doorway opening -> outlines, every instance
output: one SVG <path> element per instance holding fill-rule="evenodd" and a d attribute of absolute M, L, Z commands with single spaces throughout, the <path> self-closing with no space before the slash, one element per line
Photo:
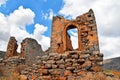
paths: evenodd
<path fill-rule="evenodd" d="M 67 29 L 66 33 L 67 33 L 66 37 L 67 37 L 66 42 L 67 44 L 66 43 L 67 49 L 67 50 L 72 51 L 73 50 L 77 50 L 78 48 L 78 29 L 74 26 L 69 26 Z"/>

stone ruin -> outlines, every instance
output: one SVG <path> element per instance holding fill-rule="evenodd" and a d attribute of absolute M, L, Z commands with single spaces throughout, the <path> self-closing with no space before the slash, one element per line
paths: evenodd
<path fill-rule="evenodd" d="M 25 58 L 26 60 L 25 59 L 26 63 L 27 64 L 31 64 L 35 63 L 35 58 L 38 56 L 43 56 L 44 54 L 43 49 L 42 51 L 41 45 L 39 45 L 37 41 L 31 38 L 27 38 L 23 40 L 21 44 L 21 49 L 20 56 L 21 58 Z"/>
<path fill-rule="evenodd" d="M 6 52 L 5 58 L 12 57 L 13 56 L 17 56 L 18 53 L 17 52 L 18 45 L 16 40 L 15 37 L 10 37 L 10 40 L 9 40 Z"/>
<path fill-rule="evenodd" d="M 51 45 L 49 49 L 45 52 L 42 51 L 41 46 L 36 46 L 37 44 L 37 42 L 32 39 L 25 39 L 21 44 L 21 52 L 19 55 L 20 58 L 25 58 L 26 63 L 23 62 L 19 60 L 17 61 L 13 59 L 13 61 L 11 59 L 9 62 L 3 61 L 5 63 L 12 64 L 12 67 L 14 61 L 18 62 L 20 64 L 14 65 L 15 66 L 21 65 L 25 65 L 24 69 L 20 70 L 19 69 L 19 74 L 23 76 L 23 74 L 27 78 L 23 80 L 34 80 L 38 79 L 39 80 L 89 80 L 87 79 L 86 79 L 85 74 L 87 74 L 87 72 L 100 72 L 102 71 L 103 59 L 103 55 L 104 54 L 100 53 L 98 39 L 97 28 L 94 14 L 92 10 L 90 8 L 89 12 L 86 13 L 77 17 L 76 19 L 72 20 L 67 20 L 64 18 L 60 16 L 53 17 L 52 27 L 51 40 Z M 71 39 L 69 34 L 67 32 L 68 30 L 76 28 L 77 28 L 78 32 L 78 47 L 77 49 L 73 49 L 73 47 L 71 43 Z M 17 44 L 16 47 L 13 43 L 13 48 L 8 48 L 6 53 L 6 57 L 10 57 L 15 55 L 16 53 Z M 92 75 L 94 75 L 94 73 L 89 73 Z M 41 55 L 37 53 L 41 53 L 43 55 Z M 33 75 L 36 79 L 33 79 Z M 11 49 L 14 50 L 10 52 Z M 48 53 L 49 54 L 44 54 L 44 53 Z M 16 39 L 14 42 L 16 43 Z M 30 62 L 30 65 L 26 65 L 29 64 Z"/>
<path fill-rule="evenodd" d="M 17 46 L 18 48 L 17 39 L 16 41 L 15 37 L 10 37 L 8 44 L 6 53 L 5 57 L 6 59 L 9 58 L 16 56 L 20 59 L 25 59 L 25 63 L 27 64 L 31 64 L 35 63 L 35 59 L 37 56 L 41 56 L 45 54 L 44 53 L 41 47 L 41 45 L 39 45 L 37 41 L 35 39 L 29 38 L 25 38 L 21 43 L 21 50 L 19 54 L 17 51 Z"/>
<path fill-rule="evenodd" d="M 52 28 L 51 43 L 51 52 L 60 53 L 65 53 L 67 51 L 75 51 L 72 46 L 71 43 L 70 37 L 68 33 L 66 32 L 71 29 L 77 28 L 78 32 L 78 47 L 76 51 L 84 51 L 88 50 L 92 52 L 94 51 L 98 51 L 99 53 L 99 48 L 98 39 L 97 30 L 96 23 L 93 11 L 90 8 L 89 12 L 77 17 L 75 20 L 67 20 L 64 18 L 60 16 L 53 17 Z"/>

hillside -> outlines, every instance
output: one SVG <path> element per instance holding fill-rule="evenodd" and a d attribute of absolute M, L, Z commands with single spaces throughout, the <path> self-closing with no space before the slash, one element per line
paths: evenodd
<path fill-rule="evenodd" d="M 4 51 L 0 51 L 0 58 L 4 58 L 5 54 L 5 52 Z"/>
<path fill-rule="evenodd" d="M 113 70 L 120 71 L 120 57 L 115 57 L 117 58 L 113 58 L 104 60 L 103 64 L 104 63 L 103 69 Z"/>

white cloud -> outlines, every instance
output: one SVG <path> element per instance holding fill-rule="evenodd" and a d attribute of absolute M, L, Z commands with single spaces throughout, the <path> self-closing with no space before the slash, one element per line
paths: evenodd
<path fill-rule="evenodd" d="M 23 6 L 21 6 L 17 9 L 19 10 L 16 10 L 8 16 L 8 22 L 9 22 L 11 26 L 16 26 L 22 28 L 22 29 L 25 28 L 26 25 L 33 24 L 34 22 L 34 18 L 35 16 L 34 12 L 33 12 L 28 8 L 24 9 Z"/>
<path fill-rule="evenodd" d="M 118 52 L 119 48 L 118 50 L 118 45 L 120 45 L 120 43 L 117 41 L 120 41 L 120 31 L 119 31 L 120 29 L 119 24 L 120 18 L 119 13 L 120 15 L 120 9 L 119 11 L 120 5 L 120 1 L 118 0 L 92 0 L 94 1 L 86 0 L 64 0 L 64 4 L 62 8 L 59 12 L 59 14 L 65 15 L 64 16 L 69 18 L 70 16 L 73 19 L 77 16 L 82 14 L 86 12 L 88 12 L 89 9 L 92 8 L 95 14 L 95 15 L 98 29 L 100 45 L 101 53 L 102 51 L 105 55 L 105 58 L 114 57 L 119 55 L 120 57 L 120 53 Z M 110 42 L 113 41 L 115 42 Z M 112 46 L 111 48 L 109 47 Z M 109 39 L 111 40 L 108 40 Z M 109 41 L 106 41 L 107 40 Z"/>
<path fill-rule="evenodd" d="M 6 0 L 0 0 L 0 6 L 6 3 Z"/>
<path fill-rule="evenodd" d="M 45 12 L 41 11 L 42 18 L 46 20 L 47 18 L 48 20 L 48 13 L 43 13 Z"/>
<path fill-rule="evenodd" d="M 42 10 L 41 12 L 42 16 L 43 19 L 48 20 L 46 19 L 51 20 L 52 20 L 53 16 L 55 15 L 52 9 L 48 9 L 48 10 L 45 14 Z"/>
<path fill-rule="evenodd" d="M 42 46 L 43 50 L 47 49 L 49 46 L 50 38 L 43 35 L 43 34 L 47 29 L 48 28 L 44 26 L 39 24 L 35 24 L 35 29 L 33 34 L 29 34 L 26 30 L 25 27 L 26 29 L 26 25 L 29 25 L 34 23 L 34 19 L 35 15 L 33 11 L 32 10 L 28 8 L 23 8 L 21 5 L 19 8 L 9 15 L 5 16 L 4 14 L 0 13 L 0 29 L 1 27 L 0 32 L 0 50 L 1 50 L 5 51 L 6 49 L 7 44 L 10 36 L 15 36 L 16 40 L 17 39 L 19 46 L 21 42 L 24 38 L 29 37 L 36 39 Z M 20 50 L 20 45 L 19 48 L 18 50 Z"/>
<path fill-rule="evenodd" d="M 52 9 L 49 9 L 49 14 L 48 19 L 52 20 L 54 14 Z"/>
<path fill-rule="evenodd" d="M 45 50 L 50 46 L 50 38 L 43 35 L 44 32 L 47 31 L 47 27 L 39 24 L 36 24 L 35 26 L 34 33 L 33 37 L 42 45 L 42 49 Z"/>
<path fill-rule="evenodd" d="M 106 53 L 104 54 L 105 58 L 106 59 L 114 57 L 119 57 L 120 55 L 120 51 L 119 50 L 120 46 L 119 41 L 120 43 L 120 37 L 106 37 L 102 36 L 101 38 L 100 36 L 100 43 L 101 51 Z"/>

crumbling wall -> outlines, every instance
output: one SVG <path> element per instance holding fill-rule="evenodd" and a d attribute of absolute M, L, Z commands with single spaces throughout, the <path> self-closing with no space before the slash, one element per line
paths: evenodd
<path fill-rule="evenodd" d="M 15 38 L 16 37 L 10 37 L 7 48 L 5 58 L 12 57 L 17 55 L 17 46 L 18 48 L 17 42 Z"/>
<path fill-rule="evenodd" d="M 86 13 L 75 18 L 77 19 L 73 20 L 67 20 L 64 18 L 59 16 L 53 17 L 52 27 L 51 42 L 51 52 L 64 53 L 65 51 L 69 51 L 69 50 L 68 50 L 70 46 L 71 48 L 71 42 L 69 45 L 68 43 L 70 40 L 68 38 L 67 30 L 74 28 L 74 27 L 77 28 L 78 32 L 78 49 L 76 50 L 81 51 L 87 50 L 94 51 L 99 51 L 98 38 L 97 34 L 97 30 L 96 23 L 93 11 L 92 10 L 88 10 L 90 11 Z M 70 50 L 70 52 L 71 51 L 73 50 Z"/>
<path fill-rule="evenodd" d="M 25 58 L 26 65 L 27 64 L 33 64 L 35 62 L 35 58 L 38 56 L 40 56 L 44 55 L 43 51 L 41 47 L 41 45 L 39 45 L 35 39 L 30 38 L 26 38 L 22 41 L 21 46 L 21 51 L 20 56 L 21 58 Z"/>
<path fill-rule="evenodd" d="M 19 74 L 23 76 L 23 75 L 27 77 L 26 78 L 25 80 L 30 80 L 34 78 L 38 79 L 42 80 L 40 79 L 51 80 L 49 79 L 56 80 L 79 80 L 83 79 L 84 80 L 88 80 L 83 78 L 83 73 L 84 75 L 87 74 L 89 71 L 93 76 L 94 74 L 92 73 L 98 72 L 102 72 L 103 59 L 103 55 L 99 50 L 98 38 L 97 33 L 97 29 L 94 14 L 92 10 L 88 10 L 90 11 L 78 17 L 74 20 L 67 20 L 62 17 L 56 16 L 58 17 L 53 17 L 52 31 L 51 38 L 51 45 L 48 51 L 46 51 L 50 54 L 44 54 L 42 50 L 40 45 L 38 44 L 36 40 L 29 38 L 24 39 L 21 44 L 21 51 L 20 56 L 9 58 L 0 61 L 1 64 L 0 65 L 5 66 L 5 65 L 12 68 L 12 66 L 15 67 L 20 65 L 24 65 L 27 67 L 25 67 L 21 70 L 20 68 L 19 73 Z M 66 32 L 69 30 L 74 28 L 77 28 L 78 32 L 78 47 L 75 51 L 73 48 L 71 42 L 70 35 Z M 8 57 L 11 56 L 15 55 L 16 47 L 12 48 L 10 47 L 10 50 L 8 47 Z M 15 41 L 13 37 L 12 39 L 9 40 L 13 40 L 13 41 L 9 41 L 10 45 L 15 46 L 16 40 Z M 11 48 L 14 52 L 10 53 Z M 10 43 L 13 42 L 14 40 L 14 44 Z M 50 53 L 49 51 L 50 49 L 51 51 Z"/>
<path fill-rule="evenodd" d="M 36 57 L 37 61 L 36 59 L 36 64 L 32 65 L 32 66 L 25 69 L 24 70 L 21 74 L 23 75 L 27 75 L 29 79 L 27 80 L 31 80 L 32 79 L 32 75 L 36 76 L 36 79 L 45 80 L 43 79 L 52 80 L 82 80 L 80 79 L 87 80 L 87 79 L 83 79 L 83 77 L 82 75 L 84 75 L 88 72 L 90 72 L 92 76 L 92 71 L 93 73 L 97 72 L 95 73 L 100 72 L 102 72 L 102 68 L 101 67 L 103 64 L 102 59 L 103 61 L 103 54 L 99 54 L 99 52 L 95 51 L 96 52 L 82 51 L 69 51 L 67 52 L 65 53 L 67 54 L 63 54 L 53 53 L 42 56 L 38 56 Z"/>

